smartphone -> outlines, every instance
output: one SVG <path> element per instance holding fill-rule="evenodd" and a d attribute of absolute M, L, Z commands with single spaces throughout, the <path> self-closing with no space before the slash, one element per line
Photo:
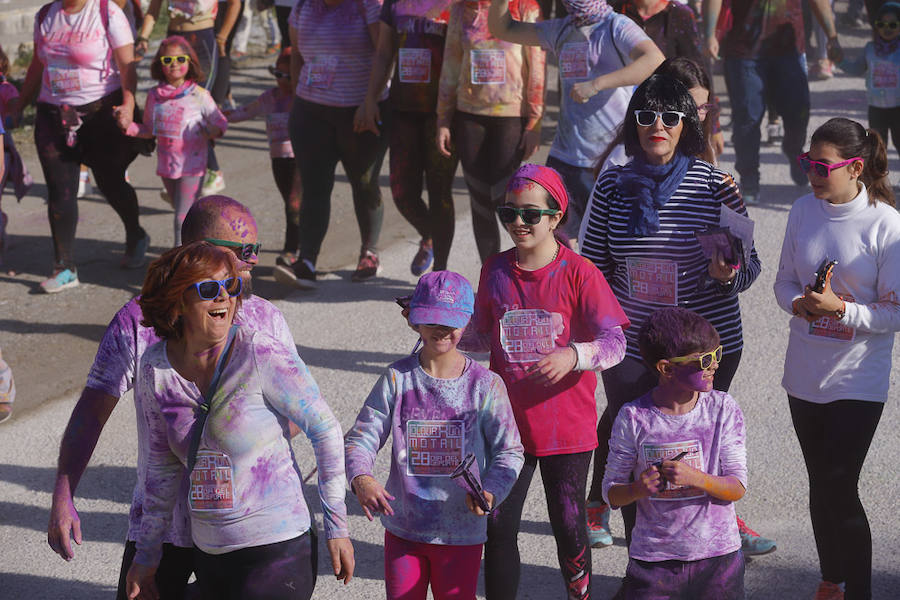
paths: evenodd
<path fill-rule="evenodd" d="M 830 259 L 826 257 L 819 266 L 815 274 L 815 280 L 811 289 L 817 293 L 823 293 L 828 275 L 832 272 L 834 268 L 838 263 L 838 261 Z"/>

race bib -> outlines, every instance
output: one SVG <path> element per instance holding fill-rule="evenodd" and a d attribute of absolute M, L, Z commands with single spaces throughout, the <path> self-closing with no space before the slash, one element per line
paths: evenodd
<path fill-rule="evenodd" d="M 589 47 L 589 42 L 574 42 L 564 44 L 559 56 L 559 71 L 563 80 L 584 79 L 588 77 L 589 73 L 588 55 Z"/>
<path fill-rule="evenodd" d="M 233 471 L 230 457 L 221 452 L 208 450 L 201 450 L 197 452 L 195 464 L 190 476 L 190 492 L 189 499 L 192 510 L 221 510 L 234 508 L 233 483 Z"/>
<path fill-rule="evenodd" d="M 471 81 L 475 85 L 498 84 L 504 84 L 506 81 L 506 63 L 504 50 L 500 49 L 470 49 Z"/>
<path fill-rule="evenodd" d="M 677 263 L 670 260 L 627 257 L 626 263 L 629 286 L 630 297 L 641 301 L 670 306 L 677 306 Z"/>
<path fill-rule="evenodd" d="M 326 56 L 324 57 L 318 57 L 309 64 L 307 74 L 307 86 L 312 88 L 323 89 L 331 89 L 339 62 L 338 56 Z"/>
<path fill-rule="evenodd" d="M 48 74 L 51 92 L 54 95 L 61 95 L 80 92 L 82 89 L 81 72 L 77 67 L 65 66 L 54 66 L 52 65 L 48 67 Z"/>
<path fill-rule="evenodd" d="M 512 363 L 525 363 L 536 362 L 542 359 L 546 353 L 554 349 L 557 334 L 552 313 L 542 309 L 520 309 L 507 311 L 500 320 L 500 342 L 508 361 Z"/>
<path fill-rule="evenodd" d="M 704 472 L 704 464 L 701 444 L 697 439 L 688 441 L 674 442 L 659 444 L 642 443 L 643 470 L 664 460 L 673 460 L 683 452 L 685 453 L 680 461 L 699 471 Z M 667 501 L 700 498 L 704 496 L 704 492 L 692 486 L 676 485 L 667 481 L 665 486 L 658 492 L 650 497 L 651 500 Z"/>
<path fill-rule="evenodd" d="M 426 48 L 400 48 L 398 57 L 399 75 L 400 82 L 405 83 L 430 83 L 431 63 L 431 50 Z"/>
<path fill-rule="evenodd" d="M 267 135 L 270 142 L 280 142 L 289 138 L 289 131 L 288 127 L 289 113 L 271 113 L 266 116 Z"/>
<path fill-rule="evenodd" d="M 893 63 L 885 61 L 876 61 L 873 66 L 872 73 L 872 80 L 874 89 L 896 89 L 900 83 L 900 74 L 898 74 L 898 66 Z"/>
<path fill-rule="evenodd" d="M 414 476 L 448 477 L 462 461 L 465 444 L 464 424 L 463 420 L 409 420 L 406 424 L 407 458 L 407 474 Z"/>
<path fill-rule="evenodd" d="M 163 103 L 159 104 L 154 107 L 153 123 L 153 136 L 181 139 L 184 127 L 184 107 L 176 104 Z"/>
<path fill-rule="evenodd" d="M 855 336 L 855 329 L 841 323 L 832 316 L 823 316 L 809 323 L 809 334 L 816 336 L 829 338 L 844 341 L 852 341 Z M 840 298 L 846 302 L 855 302 L 855 299 L 849 295 L 839 295 Z"/>

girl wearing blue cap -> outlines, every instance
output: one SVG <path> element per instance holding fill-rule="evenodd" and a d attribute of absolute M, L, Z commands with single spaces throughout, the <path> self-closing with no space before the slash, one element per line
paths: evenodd
<path fill-rule="evenodd" d="M 369 519 L 379 512 L 385 529 L 385 579 L 387 599 L 425 600 L 429 583 L 435 598 L 475 598 L 482 548 L 487 532 L 486 512 L 450 476 L 470 453 L 474 455 L 487 505 L 494 508 L 506 497 L 516 480 L 523 463 L 523 450 L 503 379 L 458 351 L 457 346 L 473 312 L 474 296 L 470 283 L 458 273 L 443 271 L 429 273 L 420 278 L 409 305 L 409 324 L 419 332 L 423 349 L 390 365 L 371 391 L 345 441 L 347 480 Z M 384 487 L 374 477 L 375 454 L 392 437 L 391 471 Z"/>

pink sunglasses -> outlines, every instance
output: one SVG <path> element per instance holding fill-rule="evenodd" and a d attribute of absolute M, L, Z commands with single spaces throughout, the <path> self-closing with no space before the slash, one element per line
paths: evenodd
<path fill-rule="evenodd" d="M 855 157 L 833 164 L 829 164 L 809 159 L 809 153 L 805 152 L 797 157 L 799 164 L 805 173 L 809 173 L 811 169 L 814 169 L 815 174 L 823 178 L 828 178 L 832 170 L 840 168 L 850 164 L 858 160 L 863 161 L 863 157 Z"/>

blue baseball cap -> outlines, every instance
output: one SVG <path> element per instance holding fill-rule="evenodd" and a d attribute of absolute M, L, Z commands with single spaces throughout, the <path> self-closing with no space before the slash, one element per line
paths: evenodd
<path fill-rule="evenodd" d="M 442 325 L 455 328 L 463 328 L 468 324 L 474 309 L 474 294 L 471 285 L 466 278 L 457 273 L 449 271 L 438 271 L 425 274 L 419 280 L 412 297 L 410 304 L 409 322 L 414 325 Z"/>

